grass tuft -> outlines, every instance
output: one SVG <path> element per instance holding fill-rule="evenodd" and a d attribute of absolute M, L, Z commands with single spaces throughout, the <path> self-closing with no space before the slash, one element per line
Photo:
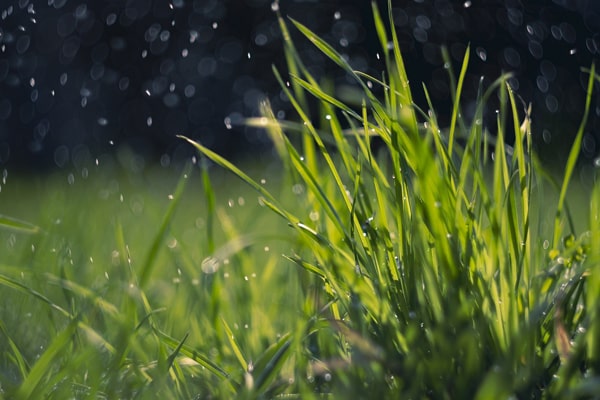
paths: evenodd
<path fill-rule="evenodd" d="M 283 35 L 289 80 L 274 67 L 274 73 L 297 115 L 295 121 L 279 121 L 267 101 L 261 105 L 262 115 L 246 122 L 269 133 L 284 172 L 266 174 L 254 165 L 237 166 L 200 143 L 182 137 L 200 153 L 200 163 L 183 166 L 179 179 L 165 173 L 97 175 L 85 182 L 48 179 L 49 190 L 41 194 L 32 189 L 28 197 L 49 199 L 37 215 L 21 219 L 0 216 L 0 337 L 0 397 L 20 399 L 47 398 L 362 398 L 583 398 L 596 396 L 600 386 L 600 249 L 600 184 L 588 194 L 575 189 L 574 174 L 595 83 L 600 81 L 593 65 L 590 69 L 585 112 L 561 178 L 544 171 L 533 150 L 531 109 L 513 91 L 505 74 L 486 87 L 481 81 L 473 118 L 463 116 L 461 95 L 470 55 L 467 48 L 457 78 L 449 67 L 453 103 L 449 128 L 440 127 L 434 106 L 424 85 L 426 105 L 414 104 L 390 8 L 384 14 L 373 3 L 373 17 L 386 69 L 377 77 L 353 69 L 342 54 L 300 22 L 277 16 Z M 358 98 L 350 104 L 330 83 L 313 77 L 296 50 L 288 29 L 298 31 L 353 81 Z M 480 122 L 492 95 L 501 100 L 493 136 Z M 589 202 L 589 215 L 567 208 L 568 200 L 582 198 Z M 234 179 L 246 183 L 245 191 L 230 183 Z M 4 185 L 1 196 L 10 196 L 11 185 Z M 381 150 L 372 145 L 375 137 L 383 143 Z M 505 137 L 515 137 L 515 144 L 505 144 Z M 64 204 L 79 204 L 65 212 Z M 198 173 L 199 185 L 189 184 Z"/>

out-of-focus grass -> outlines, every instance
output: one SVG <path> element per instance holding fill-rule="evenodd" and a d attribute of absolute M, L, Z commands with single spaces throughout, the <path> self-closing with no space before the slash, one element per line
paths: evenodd
<path fill-rule="evenodd" d="M 244 372 L 249 366 L 239 366 L 239 354 L 242 350 L 251 368 L 271 345 L 285 344 L 285 334 L 297 325 L 300 296 L 296 275 L 281 266 L 281 254 L 293 247 L 294 237 L 287 234 L 287 227 L 259 204 L 257 194 L 234 182 L 225 172 L 213 170 L 208 174 L 195 165 L 185 171 L 155 169 L 137 173 L 106 170 L 100 165 L 75 180 L 69 171 L 45 176 L 8 176 L 0 194 L 1 213 L 12 216 L 0 226 L 0 351 L 0 389 L 10 398 L 35 398 L 51 394 L 53 398 L 82 397 L 122 398 L 163 396 L 188 398 L 219 394 L 225 398 L 245 387 Z M 255 178 L 267 187 L 277 190 L 278 175 L 269 172 L 270 168 L 253 166 Z M 263 390 L 267 390 L 273 379 L 268 375 Z M 289 188 L 283 196 L 295 196 Z M 176 192 L 178 179 L 183 190 Z M 172 203 L 178 203 L 170 215 Z"/>

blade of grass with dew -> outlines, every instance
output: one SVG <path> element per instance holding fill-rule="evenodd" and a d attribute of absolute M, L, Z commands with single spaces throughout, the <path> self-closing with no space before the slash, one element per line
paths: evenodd
<path fill-rule="evenodd" d="M 246 373 L 248 373 L 249 365 L 245 359 L 239 346 L 231 329 L 225 320 L 225 319 L 221 318 L 221 322 L 225 330 L 225 334 L 230 347 L 234 354 L 242 370 Z"/>

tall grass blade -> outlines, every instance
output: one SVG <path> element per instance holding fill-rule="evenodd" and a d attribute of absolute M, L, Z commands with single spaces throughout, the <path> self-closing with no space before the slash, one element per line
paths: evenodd
<path fill-rule="evenodd" d="M 597 79 L 595 71 L 595 65 L 592 64 L 590 71 L 587 88 L 587 94 L 585 104 L 584 113 L 581 122 L 570 151 L 565 168 L 564 176 L 559 196 L 554 226 L 553 243 L 554 248 L 558 248 L 561 232 L 561 220 L 563 209 L 567 194 L 568 188 L 580 151 L 584 133 L 588 118 L 590 109 L 594 83 L 594 80 Z"/>
<path fill-rule="evenodd" d="M 155 235 L 147 254 L 143 262 L 141 271 L 139 273 L 139 288 L 145 288 L 150 278 L 157 259 L 158 253 L 177 207 L 181 199 L 188 180 L 188 175 L 190 174 L 192 165 L 189 163 L 185 166 L 170 202 L 164 215 L 158 230 Z"/>
<path fill-rule="evenodd" d="M 44 384 L 49 382 L 44 382 L 44 378 L 48 379 L 52 382 L 60 378 L 65 372 L 63 371 L 58 374 L 56 360 L 62 352 L 65 352 L 67 347 L 72 343 L 74 334 L 77 328 L 77 321 L 73 320 L 68 324 L 66 328 L 55 337 L 38 360 L 34 364 L 29 373 L 23 381 L 15 396 L 16 399 L 35 399 L 40 398 L 41 394 L 45 392 Z"/>

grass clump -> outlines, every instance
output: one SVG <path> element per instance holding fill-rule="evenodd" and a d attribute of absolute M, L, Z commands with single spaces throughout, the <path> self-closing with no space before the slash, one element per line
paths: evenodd
<path fill-rule="evenodd" d="M 576 136 L 561 184 L 547 177 L 532 151 L 530 108 L 523 108 L 508 83 L 508 76 L 502 76 L 488 88 L 480 87 L 474 119 L 467 122 L 461 115 L 461 90 L 469 59 L 468 49 L 453 90 L 454 104 L 448 129 L 441 130 L 431 102 L 426 113 L 413 103 L 391 15 L 388 22 L 373 5 L 374 19 L 387 69 L 381 78 L 354 71 L 342 55 L 303 25 L 293 19 L 291 24 L 354 80 L 362 96 L 359 108 L 346 104 L 310 74 L 289 39 L 288 25 L 280 18 L 291 81 L 287 82 L 274 71 L 302 123 L 278 121 L 267 103 L 263 105 L 263 117 L 249 120 L 248 124 L 267 128 L 292 181 L 306 191 L 300 203 L 288 208 L 236 167 L 201 145 L 192 142 L 204 155 L 235 173 L 262 194 L 264 203 L 283 218 L 302 240 L 302 245 L 286 257 L 304 273 L 306 328 L 296 334 L 296 386 L 303 396 L 320 392 L 362 397 L 442 398 L 571 397 L 590 395 L 600 389 L 597 372 L 595 313 L 599 306 L 596 278 L 598 258 L 591 246 L 597 231 L 598 188 L 591 197 L 591 229 L 578 236 L 568 221 L 566 202 L 570 180 L 576 164 L 596 74 L 594 68 L 590 70 L 585 115 Z M 481 124 L 488 97 L 500 96 L 496 140 L 492 139 Z M 545 200 L 549 183 L 560 188 L 553 213 L 549 213 Z M 374 154 L 370 141 L 374 135 L 384 142 L 385 154 Z M 516 138 L 514 148 L 503 144 L 509 131 Z M 319 115 L 310 116 L 308 103 L 319 105 Z M 383 91 L 382 98 L 374 94 L 374 85 Z"/>
<path fill-rule="evenodd" d="M 94 205 L 64 212 L 64 204 L 73 202 L 67 187 L 35 223 L 0 216 L 0 233 L 9 232 L 10 249 L 0 261 L 0 324 L 0 395 L 9 398 L 338 398 L 592 398 L 600 389 L 600 301 L 599 250 L 592 245 L 600 242 L 600 185 L 591 192 L 588 228 L 578 233 L 567 204 L 594 83 L 600 79 L 591 66 L 585 112 L 560 183 L 544 172 L 531 148 L 531 117 L 503 76 L 487 88 L 481 85 L 474 119 L 466 120 L 461 112 L 461 91 L 470 56 L 467 50 L 452 92 L 454 100 L 449 127 L 442 130 L 431 102 L 423 110 L 414 104 L 390 12 L 386 17 L 372 6 L 386 70 L 379 78 L 355 71 L 336 50 L 294 19 L 290 24 L 354 80 L 360 94 L 357 104 L 348 104 L 308 72 L 290 40 L 289 25 L 279 16 L 290 75 L 289 82 L 273 70 L 301 122 L 277 120 L 267 102 L 262 107 L 263 115 L 246 123 L 267 129 L 287 174 L 279 188 L 294 188 L 292 199 L 198 143 L 188 139 L 201 153 L 200 167 L 186 168 L 168 202 L 153 203 L 155 181 L 140 184 L 151 191 L 139 197 L 109 180 L 81 190 L 77 202 Z M 218 207 L 218 193 L 207 159 L 227 169 L 260 195 L 260 205 L 237 212 L 231 199 L 227 208 Z M 496 94 L 500 99 L 495 138 L 480 124 L 488 99 Z M 188 199 L 185 188 L 192 172 L 201 174 L 201 192 Z M 272 210 L 277 222 L 257 212 L 261 206 Z M 517 139 L 513 148 L 503 144 L 509 132 Z M 373 151 L 374 136 L 384 143 L 381 152 Z M 99 189 L 102 201 L 92 194 Z"/>

